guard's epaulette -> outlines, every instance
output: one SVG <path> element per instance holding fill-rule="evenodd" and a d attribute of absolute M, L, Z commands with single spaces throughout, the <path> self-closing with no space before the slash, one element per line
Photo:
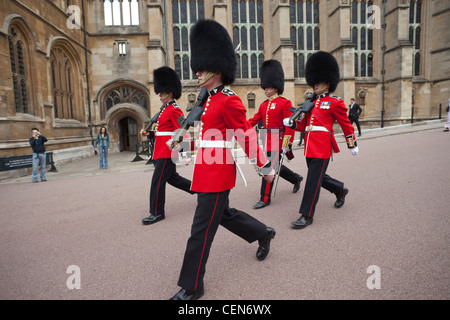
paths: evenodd
<path fill-rule="evenodd" d="M 288 98 L 284 96 L 280 95 L 278 96 L 284 99 L 288 100 Z"/>
<path fill-rule="evenodd" d="M 330 93 L 329 97 L 334 98 L 338 100 L 342 100 L 343 99 L 338 96 L 334 95 L 332 95 Z"/>
<path fill-rule="evenodd" d="M 230 96 L 236 95 L 236 93 L 230 89 L 228 88 L 224 88 L 222 91 L 223 94 Z"/>
<path fill-rule="evenodd" d="M 181 108 L 177 105 L 178 104 L 174 102 L 172 105 L 176 108 Z"/>

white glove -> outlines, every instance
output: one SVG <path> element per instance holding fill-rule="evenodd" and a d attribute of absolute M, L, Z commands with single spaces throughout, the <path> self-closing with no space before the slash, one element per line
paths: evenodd
<path fill-rule="evenodd" d="M 353 156 L 356 156 L 358 153 L 358 146 L 355 147 L 350 149 L 351 152 Z"/>
<path fill-rule="evenodd" d="M 270 173 L 264 176 L 263 178 L 270 183 L 272 183 L 275 177 L 276 171 L 275 173 L 274 169 L 271 169 Z"/>
<path fill-rule="evenodd" d="M 291 149 L 283 147 L 282 148 L 282 153 L 285 154 Z"/>
<path fill-rule="evenodd" d="M 181 147 L 178 143 L 173 149 L 172 146 L 173 139 L 169 139 L 166 143 L 167 147 L 171 150 L 179 151 L 181 148 Z"/>
<path fill-rule="evenodd" d="M 292 124 L 290 120 L 290 118 L 284 118 L 283 120 L 283 124 L 284 126 L 288 126 L 288 127 L 292 126 Z"/>

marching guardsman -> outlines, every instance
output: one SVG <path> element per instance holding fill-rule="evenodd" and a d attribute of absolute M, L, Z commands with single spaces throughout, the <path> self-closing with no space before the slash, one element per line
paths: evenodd
<path fill-rule="evenodd" d="M 296 229 L 302 229 L 313 223 L 313 218 L 321 187 L 335 194 L 337 199 L 334 205 L 338 209 L 344 204 L 348 189 L 344 187 L 344 183 L 330 177 L 326 172 L 332 154 L 340 151 L 334 136 L 333 125 L 337 120 L 345 136 L 347 144 L 353 155 L 357 155 L 358 151 L 354 130 L 347 116 L 347 109 L 343 100 L 331 94 L 336 88 L 340 79 L 338 63 L 330 53 L 320 51 L 311 55 L 307 61 L 305 69 L 306 83 L 314 89 L 315 96 L 314 107 L 300 120 L 295 122 L 292 126 L 297 131 L 305 131 L 305 143 L 304 152 L 308 169 L 304 193 L 299 212 L 301 216 L 298 220 L 292 223 L 292 227 Z M 288 118 L 282 120 L 287 125 L 291 125 Z"/>
<path fill-rule="evenodd" d="M 198 139 L 191 190 L 197 192 L 198 200 L 178 282 L 181 289 L 171 300 L 194 300 L 200 298 L 204 292 L 203 278 L 211 246 L 219 224 L 250 243 L 258 241 L 258 247 L 255 258 L 260 261 L 265 259 L 269 252 L 271 239 L 275 237 L 275 231 L 246 213 L 229 207 L 229 196 L 231 189 L 235 187 L 237 167 L 232 154 L 234 139 L 238 141 L 249 158 L 254 162 L 269 181 L 273 180 L 275 173 L 264 153 L 259 147 L 255 129 L 247 122 L 246 109 L 241 100 L 233 91 L 224 87 L 234 82 L 237 62 L 231 38 L 225 28 L 214 20 L 200 20 L 192 27 L 190 36 L 191 56 L 191 69 L 197 75 L 200 87 L 207 89 L 209 93 L 200 120 Z M 227 272 L 226 268 L 221 272 Z"/>
<path fill-rule="evenodd" d="M 292 143 L 294 139 L 295 131 L 283 124 L 283 119 L 288 117 L 293 113 L 289 110 L 292 106 L 291 101 L 281 95 L 284 90 L 284 72 L 281 63 L 276 60 L 267 60 L 262 63 L 260 71 L 261 77 L 261 86 L 264 90 L 265 94 L 268 99 L 261 104 L 258 110 L 252 118 L 248 120 L 253 127 L 262 121 L 265 132 L 265 140 L 264 144 L 267 155 L 275 169 L 282 178 L 294 184 L 293 193 L 298 191 L 303 177 L 283 165 L 279 166 L 281 157 L 288 152 L 292 153 Z M 263 177 L 260 192 L 260 199 L 252 208 L 259 209 L 269 205 L 271 201 L 271 195 L 274 183 L 267 182 Z"/>
<path fill-rule="evenodd" d="M 155 130 L 145 134 L 155 136 L 155 145 L 153 154 L 154 166 L 154 171 L 151 182 L 149 202 L 150 200 L 150 216 L 141 220 L 144 225 L 152 224 L 165 219 L 165 199 L 166 183 L 187 192 L 194 194 L 190 189 L 191 181 L 179 175 L 176 171 L 176 165 L 172 159 L 172 152 L 166 144 L 166 143 L 180 126 L 176 120 L 184 114 L 174 100 L 181 97 L 182 88 L 181 83 L 175 71 L 169 67 L 163 66 L 153 71 L 154 81 L 154 92 L 159 95 L 160 99 L 163 104 L 157 120 Z"/>

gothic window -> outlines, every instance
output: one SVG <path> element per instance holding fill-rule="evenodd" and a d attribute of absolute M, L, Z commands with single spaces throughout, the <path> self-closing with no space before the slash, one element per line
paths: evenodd
<path fill-rule="evenodd" d="M 27 52 L 25 45 L 20 34 L 16 32 L 15 28 L 11 26 L 8 38 L 11 68 L 14 93 L 15 107 L 17 113 L 30 113 L 28 93 L 28 81 L 27 70 L 25 60 L 25 56 Z"/>
<path fill-rule="evenodd" d="M 119 40 L 115 40 L 114 43 L 115 47 L 117 44 L 117 52 L 119 56 L 119 57 L 123 57 L 127 55 L 127 50 L 128 44 L 129 44 L 127 40 L 123 39 L 117 39 Z"/>
<path fill-rule="evenodd" d="M 55 118 L 64 119 L 75 119 L 74 104 L 73 80 L 72 63 L 62 48 L 56 48 L 51 51 L 51 62 L 52 84 L 52 90 L 54 109 Z"/>
<path fill-rule="evenodd" d="M 172 18 L 173 26 L 172 30 L 174 51 L 174 63 L 175 69 L 174 69 L 182 80 L 187 80 L 193 78 L 189 63 L 189 31 L 195 22 L 200 19 L 204 19 L 204 0 L 172 0 Z"/>
<path fill-rule="evenodd" d="M 264 60 L 264 45 L 263 12 L 263 4 L 262 0 L 232 0 L 233 44 L 238 49 L 236 53 L 238 64 L 236 78 L 259 78 L 259 70 L 261 65 Z"/>
<path fill-rule="evenodd" d="M 104 101 L 105 110 L 107 111 L 115 105 L 123 103 L 131 103 L 139 105 L 143 108 L 147 110 L 147 98 L 146 94 L 142 91 L 136 88 L 129 86 L 122 86 L 114 89 L 109 92 L 106 97 Z"/>
<path fill-rule="evenodd" d="M 103 0 L 104 4 L 104 16 L 105 26 L 126 26 L 139 25 L 139 7 L 138 0 Z"/>
<path fill-rule="evenodd" d="M 373 77 L 373 55 L 372 51 L 373 47 L 373 29 L 369 27 L 368 23 L 367 23 L 370 12 L 369 7 L 373 6 L 373 1 L 369 0 L 370 1 L 362 0 L 358 1 L 354 0 L 351 5 L 350 27 L 351 33 L 351 40 L 354 46 L 355 52 L 355 77 Z"/>
<path fill-rule="evenodd" d="M 420 76 L 420 47 L 421 41 L 420 43 L 421 27 L 420 25 L 421 21 L 421 14 L 422 0 L 410 0 L 409 23 L 409 39 L 413 46 L 413 65 L 412 76 Z"/>
<path fill-rule="evenodd" d="M 294 78 L 305 77 L 305 64 L 308 57 L 313 53 L 320 50 L 320 40 L 319 17 L 319 0 L 309 0 L 305 1 L 301 0 L 290 0 L 290 38 L 294 48 Z"/>

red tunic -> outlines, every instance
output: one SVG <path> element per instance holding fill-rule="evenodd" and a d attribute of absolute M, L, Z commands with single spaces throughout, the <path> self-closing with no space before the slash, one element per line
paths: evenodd
<path fill-rule="evenodd" d="M 166 144 L 167 141 L 172 138 L 172 135 L 166 135 L 160 136 L 159 134 L 162 132 L 173 132 L 180 128 L 180 126 L 177 121 L 178 118 L 183 115 L 183 113 L 177 104 L 172 100 L 161 112 L 158 118 L 157 123 L 155 129 L 155 142 L 153 158 L 154 160 L 164 158 L 171 158 L 173 152 Z"/>
<path fill-rule="evenodd" d="M 204 112 L 200 120 L 199 140 L 209 141 L 213 140 L 232 141 L 233 136 L 245 152 L 249 159 L 256 159 L 258 167 L 263 167 L 268 161 L 263 152 L 258 146 L 256 132 L 246 119 L 246 109 L 241 100 L 234 92 L 228 89 L 222 89 L 223 85 L 211 91 L 212 95 L 207 100 L 204 106 Z M 231 189 L 235 186 L 236 178 L 236 166 L 232 156 L 231 149 L 227 148 L 205 148 L 199 147 L 197 151 L 191 188 L 192 191 L 199 192 L 220 192 Z"/>
<path fill-rule="evenodd" d="M 295 131 L 292 129 L 283 125 L 283 119 L 289 117 L 292 113 L 289 109 L 293 106 L 290 100 L 282 96 L 274 95 L 261 104 L 257 112 L 249 121 L 250 125 L 255 126 L 262 120 L 264 128 L 268 129 L 266 135 L 265 150 L 270 151 L 281 151 L 284 135 L 291 135 L 290 142 L 291 144 L 294 139 L 294 135 Z"/>
<path fill-rule="evenodd" d="M 327 159 L 331 157 L 332 151 L 336 153 L 340 151 L 334 136 L 333 124 L 337 121 L 346 137 L 351 135 L 355 141 L 354 129 L 349 120 L 347 114 L 347 109 L 343 100 L 337 96 L 325 94 L 320 96 L 315 101 L 315 105 L 311 111 L 300 121 L 297 121 L 296 131 L 305 131 L 305 139 L 304 156 L 311 158 L 316 158 Z M 329 132 L 316 130 L 312 131 L 308 131 L 309 126 L 325 127 Z"/>

